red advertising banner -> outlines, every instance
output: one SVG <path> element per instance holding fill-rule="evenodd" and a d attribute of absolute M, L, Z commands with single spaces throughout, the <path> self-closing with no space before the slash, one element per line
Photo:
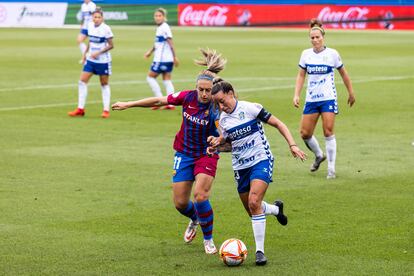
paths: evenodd
<path fill-rule="evenodd" d="M 324 22 L 324 26 L 330 28 L 353 29 L 414 29 L 414 6 L 367 6 L 359 5 L 352 6 L 322 5 L 240 5 L 232 4 L 224 5 L 202 4 L 178 4 L 178 24 L 183 26 L 278 26 L 305 27 L 311 18 L 318 18 Z"/>

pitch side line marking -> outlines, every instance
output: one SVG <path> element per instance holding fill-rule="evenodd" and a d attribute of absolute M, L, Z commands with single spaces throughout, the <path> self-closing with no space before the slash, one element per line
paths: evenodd
<path fill-rule="evenodd" d="M 0 112 L 3 111 L 12 111 L 32 109 L 45 108 L 51 108 L 63 106 L 75 106 L 78 104 L 74 102 L 70 103 L 61 103 L 41 105 L 24 106 L 16 107 L 8 107 L 0 108 Z M 292 85 L 287 85 L 283 86 L 270 86 L 266 87 L 254 88 L 238 89 L 237 92 L 240 93 L 250 92 L 257 91 L 257 92 L 262 91 L 277 90 L 288 89 L 292 89 L 296 86 Z M 364 83 L 376 81 L 384 81 L 388 80 L 391 81 L 414 78 L 413 76 L 397 76 L 393 77 L 379 77 L 370 79 L 366 79 L 356 80 L 352 83 Z M 92 104 L 101 103 L 101 100 L 97 100 L 93 101 L 88 101 L 87 104 Z M 131 100 L 131 98 L 123 98 L 119 99 L 113 99 L 119 101 Z M 235 79 L 229 79 L 227 80 L 237 80 Z M 251 78 L 256 80 L 259 78 Z M 246 79 L 241 79 L 244 80 Z"/>

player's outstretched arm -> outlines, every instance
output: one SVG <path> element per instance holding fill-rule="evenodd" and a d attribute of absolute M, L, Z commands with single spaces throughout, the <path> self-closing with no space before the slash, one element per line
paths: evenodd
<path fill-rule="evenodd" d="M 159 106 L 163 106 L 168 104 L 167 97 L 165 96 L 163 97 L 151 97 L 142 99 L 137 101 L 121 102 L 117 102 L 112 105 L 112 110 L 124 110 L 133 107 L 148 107 Z"/>
<path fill-rule="evenodd" d="M 300 68 L 299 69 L 296 80 L 294 95 L 293 99 L 293 103 L 294 107 L 298 108 L 299 107 L 300 99 L 300 94 L 304 84 L 306 72 L 304 69 Z"/>
<path fill-rule="evenodd" d="M 299 158 L 303 161 L 306 160 L 306 155 L 297 145 L 287 126 L 281 121 L 279 119 L 272 115 L 267 122 L 269 124 L 274 127 L 278 129 L 278 130 L 288 143 L 290 150 L 292 154 L 295 158 Z"/>
<path fill-rule="evenodd" d="M 349 95 L 348 98 L 348 104 L 349 104 L 351 108 L 355 102 L 355 96 L 354 94 L 351 80 L 344 66 L 343 66 L 338 70 L 347 89 Z"/>

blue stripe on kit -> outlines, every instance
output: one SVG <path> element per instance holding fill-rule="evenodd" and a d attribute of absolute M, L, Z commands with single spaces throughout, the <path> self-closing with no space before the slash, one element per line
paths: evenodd
<path fill-rule="evenodd" d="M 95 43 L 103 43 L 107 40 L 106 39 L 105 37 L 92 36 L 89 36 L 89 41 Z"/>
<path fill-rule="evenodd" d="M 327 65 L 308 64 L 306 66 L 307 73 L 310 74 L 317 75 L 321 75 L 331 73 L 333 72 L 333 67 L 328 65 Z"/>
<path fill-rule="evenodd" d="M 259 214 L 261 215 L 252 215 L 252 221 L 259 221 L 266 220 L 266 218 L 264 214 Z"/>
<path fill-rule="evenodd" d="M 155 41 L 156 42 L 163 42 L 167 40 L 167 39 L 162 36 L 156 36 Z"/>
<path fill-rule="evenodd" d="M 232 141 L 238 140 L 248 136 L 260 130 L 257 123 L 257 119 L 255 119 L 235 127 L 228 130 L 227 132 L 228 134 L 228 138 Z"/>

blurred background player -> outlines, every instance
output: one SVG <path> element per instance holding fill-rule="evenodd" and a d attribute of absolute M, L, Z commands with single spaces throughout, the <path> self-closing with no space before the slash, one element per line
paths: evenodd
<path fill-rule="evenodd" d="M 300 95 L 305 79 L 306 72 L 308 75 L 308 82 L 306 96 L 306 101 L 302 117 L 300 130 L 302 138 L 307 146 L 315 155 L 315 160 L 310 169 L 311 173 L 317 171 L 321 163 L 327 158 L 328 160 L 328 168 L 327 179 L 332 179 L 336 177 L 335 169 L 336 153 L 336 139 L 334 133 L 334 128 L 335 116 L 338 112 L 336 87 L 334 81 L 334 68 L 338 70 L 347 89 L 348 93 L 348 104 L 352 107 L 355 102 L 355 98 L 351 81 L 338 53 L 335 49 L 329 48 L 325 46 L 324 38 L 325 32 L 320 21 L 316 19 L 312 19 L 310 23 L 310 29 L 309 34 L 311 41 L 313 47 L 302 52 L 299 63 L 299 71 L 297 76 L 293 101 L 293 105 L 297 108 L 299 107 Z M 319 117 L 321 117 L 326 146 L 326 157 L 321 149 L 317 140 L 313 134 Z"/>
<path fill-rule="evenodd" d="M 84 3 L 82 3 L 80 12 L 81 28 L 79 35 L 78 33 L 77 42 L 78 43 L 81 53 L 82 57 L 83 56 L 87 48 L 86 44 L 83 42 L 86 40 L 87 36 L 87 31 L 88 25 L 92 20 L 92 14 L 96 9 L 96 4 L 90 0 L 84 0 Z"/>
<path fill-rule="evenodd" d="M 228 148 L 232 153 L 232 162 L 238 192 L 245 209 L 251 218 L 252 225 L 256 246 L 256 265 L 265 265 L 267 260 L 264 254 L 264 245 L 266 221 L 266 215 L 275 215 L 280 224 L 286 225 L 288 220 L 283 211 L 283 201 L 277 201 L 273 204 L 269 204 L 263 201 L 265 193 L 272 179 L 274 159 L 261 122 L 263 122 L 275 127 L 286 140 L 293 156 L 305 161 L 305 155 L 296 144 L 289 130 L 286 125 L 270 113 L 264 109 L 262 105 L 245 101 L 238 101 L 235 96 L 235 92 L 231 84 L 220 79 L 216 79 L 212 91 L 213 98 L 214 102 L 218 104 L 221 111 L 219 127 L 223 136 L 217 137 L 209 137 L 208 140 L 214 148 L 226 144 L 227 140 L 232 145 Z M 211 147 L 207 150 L 211 153 Z M 219 148 L 222 150 L 226 148 Z"/>
<path fill-rule="evenodd" d="M 93 22 L 90 22 L 87 29 L 87 35 L 89 38 L 89 43 L 81 61 L 84 65 L 78 85 L 78 109 L 68 113 L 69 116 L 85 116 L 85 107 L 88 91 L 87 83 L 93 74 L 99 75 L 100 79 L 103 102 L 103 111 L 101 115 L 102 118 L 107 118 L 111 115 L 109 114 L 110 104 L 110 94 L 109 77 L 111 74 L 111 55 L 109 51 L 113 48 L 113 34 L 110 27 L 103 22 L 103 11 L 98 7 L 93 13 Z"/>
<path fill-rule="evenodd" d="M 208 70 L 204 70 L 197 76 L 196 90 L 182 91 L 162 97 L 153 97 L 131 102 L 118 102 L 112 105 L 112 110 L 122 110 L 133 107 L 159 107 L 169 105 L 182 105 L 182 112 L 183 120 L 180 129 L 175 138 L 174 145 L 175 154 L 173 168 L 174 172 L 173 179 L 173 198 L 176 209 L 182 214 L 190 218 L 189 224 L 184 234 L 184 242 L 189 243 L 195 238 L 197 225 L 200 224 L 204 237 L 204 246 L 206 254 L 215 254 L 217 250 L 213 241 L 213 211 L 209 200 L 210 192 L 216 172 L 219 157 L 217 154 L 207 155 L 206 150 L 208 146 L 207 137 L 212 136 L 218 136 L 217 127 L 219 114 L 211 98 L 211 91 L 216 74 L 223 69 L 226 62 L 215 50 L 201 50 L 205 59 L 195 63 L 206 66 Z M 194 203 L 190 200 L 192 188 L 194 181 Z"/>
<path fill-rule="evenodd" d="M 172 33 L 170 27 L 167 23 L 167 11 L 162 8 L 157 8 L 154 14 L 154 20 L 157 25 L 155 41 L 154 46 L 144 54 L 144 58 L 149 58 L 154 51 L 154 55 L 153 62 L 147 77 L 147 81 L 154 94 L 155 97 L 161 97 L 162 95 L 161 89 L 156 79 L 160 73 L 162 74 L 163 82 L 166 90 L 166 94 L 169 95 L 174 93 L 174 87 L 171 80 L 171 74 L 174 66 L 179 66 L 179 61 L 175 53 L 172 38 Z M 174 109 L 174 105 L 166 105 L 163 109 Z M 152 108 L 154 110 L 159 108 L 157 105 Z"/>

